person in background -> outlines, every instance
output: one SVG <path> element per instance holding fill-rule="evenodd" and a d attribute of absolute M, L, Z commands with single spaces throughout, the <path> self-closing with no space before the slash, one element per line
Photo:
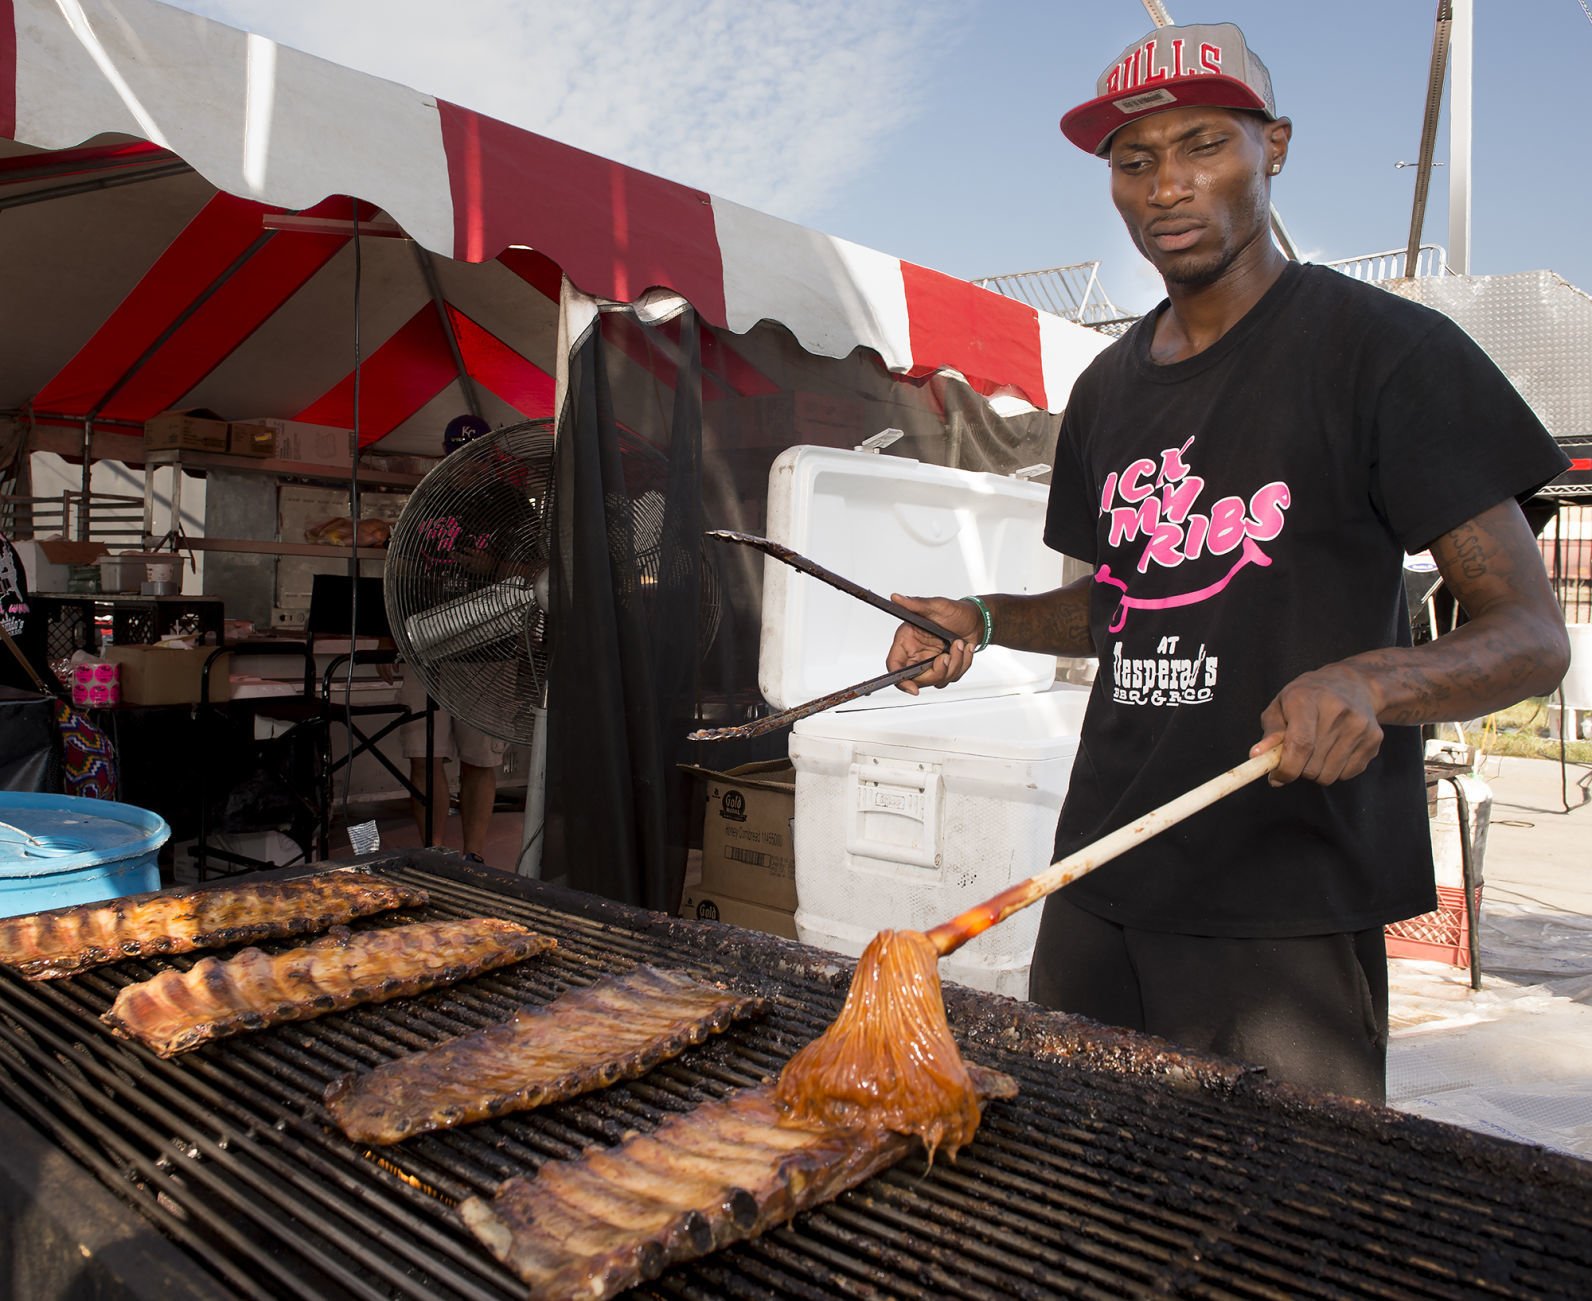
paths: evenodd
<path fill-rule="evenodd" d="M 54 681 L 44 653 L 44 618 L 32 608 L 24 567 L 16 549 L 4 534 L 0 532 L 0 623 L 20 654 L 33 666 L 33 675 L 5 647 L 0 647 L 0 684 L 28 691 L 35 690 L 34 674 L 48 683 Z"/>
<path fill-rule="evenodd" d="M 409 760 L 410 781 L 417 788 L 444 796 L 433 803 L 432 845 L 443 845 L 448 815 L 446 761 L 457 760 L 459 776 L 459 801 L 463 852 L 478 860 L 482 860 L 496 796 L 496 777 L 507 743 L 488 735 L 467 722 L 438 707 L 434 718 L 433 761 L 429 774 L 425 760 L 425 720 L 416 718 L 401 729 L 401 752 Z M 470 414 L 451 419 L 444 432 L 445 457 L 474 439 L 492 431 L 485 421 Z M 427 706 L 426 689 L 412 669 L 406 669 L 397 697 L 412 713 L 421 714 Z M 411 799 L 411 809 L 418 832 L 424 837 L 425 806 L 419 799 Z M 454 531 L 438 530 L 439 535 L 451 536 Z"/>
<path fill-rule="evenodd" d="M 1567 632 L 1518 501 L 1563 470 L 1566 457 L 1490 358 L 1445 316 L 1330 269 L 1288 261 L 1270 238 L 1270 188 L 1288 161 L 1293 125 L 1276 111 L 1269 74 L 1234 25 L 1161 27 L 1126 49 L 1101 73 L 1094 97 L 1062 117 L 1066 138 L 1108 162 L 1111 196 L 1139 251 L 1163 277 L 1167 298 L 1092 363 L 1073 388 L 1059 434 L 1045 532 L 1047 546 L 1088 563 L 1089 576 L 1046 594 L 903 600 L 961 637 L 906 692 L 956 681 L 985 644 L 1099 660 L 1054 847 L 1058 860 L 1249 756 L 1281 748 L 1275 772 L 1051 896 L 1045 907 L 1030 979 L 1035 1001 L 1265 1068 L 1278 1080 L 1383 1101 L 1388 1013 L 1384 925 L 1435 907 L 1420 724 L 1476 718 L 1556 687 L 1568 664 Z M 1412 649 L 1402 578 L 1404 555 L 1429 549 L 1469 621 L 1444 637 Z M 886 657 L 892 670 L 936 653 L 944 644 L 903 623 Z"/>

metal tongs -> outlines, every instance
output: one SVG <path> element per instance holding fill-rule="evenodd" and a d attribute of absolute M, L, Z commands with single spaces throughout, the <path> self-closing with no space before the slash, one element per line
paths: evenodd
<path fill-rule="evenodd" d="M 732 530 L 710 530 L 706 538 L 748 546 L 941 639 L 947 650 L 958 635 L 920 614 L 855 583 L 773 540 Z M 926 672 L 939 654 L 745 724 L 692 731 L 687 740 L 710 741 L 753 738 L 786 727 L 803 718 L 871 694 Z"/>

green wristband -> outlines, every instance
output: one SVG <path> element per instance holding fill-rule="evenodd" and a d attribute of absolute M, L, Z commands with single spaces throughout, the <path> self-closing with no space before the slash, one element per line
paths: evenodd
<path fill-rule="evenodd" d="M 978 609 L 982 620 L 982 637 L 974 651 L 981 651 L 989 645 L 992 639 L 993 627 L 992 615 L 986 603 L 980 596 L 970 595 L 961 599 L 974 603 Z"/>

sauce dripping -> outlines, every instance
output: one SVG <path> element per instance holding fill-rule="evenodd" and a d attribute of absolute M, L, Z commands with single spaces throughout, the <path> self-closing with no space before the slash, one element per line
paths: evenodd
<path fill-rule="evenodd" d="M 975 1088 L 948 1026 L 937 965 L 939 955 L 931 941 L 921 932 L 884 930 L 875 936 L 861 956 L 843 1008 L 832 1025 L 793 1057 L 782 1072 L 775 1091 L 789 1124 L 847 1128 L 875 1128 L 920 1136 L 932 1158 L 942 1144 L 951 1157 L 973 1137 L 982 1113 Z"/>

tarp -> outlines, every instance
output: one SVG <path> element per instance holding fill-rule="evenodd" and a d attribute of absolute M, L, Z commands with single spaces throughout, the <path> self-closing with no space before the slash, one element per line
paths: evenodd
<path fill-rule="evenodd" d="M 705 525 L 759 529 L 769 466 L 794 441 L 847 447 L 887 427 L 901 432 L 897 454 L 1007 474 L 1049 459 L 1059 412 L 1079 371 L 1110 340 L 1031 306 L 148 0 L 0 0 L 0 294 L 11 310 L 0 362 L 0 405 L 68 450 L 88 425 L 102 441 L 92 455 L 136 458 L 141 422 L 162 409 L 209 408 L 230 419 L 271 416 L 358 431 L 362 445 L 435 455 L 445 423 L 473 403 L 493 425 L 558 412 L 561 564 L 547 737 L 550 855 L 578 886 L 662 908 L 678 897 L 693 806 L 680 762 L 704 760 L 682 740 L 691 723 L 738 721 L 754 710 L 762 562 L 682 543 Z M 262 567 L 232 558 L 231 579 L 205 578 L 235 612 Z"/>
<path fill-rule="evenodd" d="M 584 294 L 623 303 L 662 287 L 685 296 L 705 324 L 743 333 L 765 320 L 781 322 L 810 353 L 837 358 L 867 347 L 898 375 L 955 370 L 980 394 L 1013 394 L 1042 409 L 1060 410 L 1075 374 L 1106 341 L 1091 331 L 941 273 L 781 220 L 151 0 L 0 0 L 0 138 L 0 209 L 19 199 L 3 221 L 6 298 L 41 315 L 42 332 L 0 366 L 0 408 L 134 422 L 164 407 L 206 405 L 235 417 L 267 414 L 345 425 L 351 417 L 353 333 L 328 337 L 326 321 L 349 320 L 353 195 L 366 231 L 400 232 L 434 256 L 449 311 L 440 311 L 403 240 L 362 240 L 367 308 L 360 323 L 371 406 L 363 440 L 391 439 L 383 450 L 434 450 L 435 429 L 463 406 L 450 384 L 457 358 L 480 383 L 488 419 L 547 414 L 554 320 L 544 301 L 560 270 Z M 539 291 L 544 309 L 525 310 Z"/>

